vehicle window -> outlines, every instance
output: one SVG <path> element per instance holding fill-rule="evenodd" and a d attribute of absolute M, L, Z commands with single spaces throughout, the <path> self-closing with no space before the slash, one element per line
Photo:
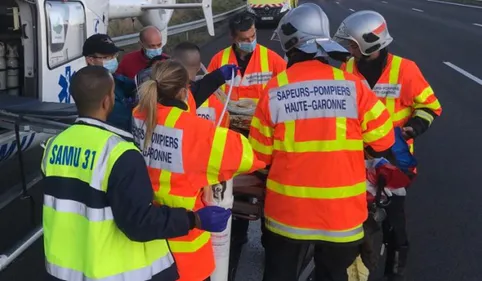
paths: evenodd
<path fill-rule="evenodd" d="M 76 59 L 82 56 L 82 48 L 83 44 L 86 39 L 85 12 L 83 5 L 79 2 L 46 1 L 45 5 L 47 25 L 47 37 L 48 59 L 48 65 L 51 69 Z"/>

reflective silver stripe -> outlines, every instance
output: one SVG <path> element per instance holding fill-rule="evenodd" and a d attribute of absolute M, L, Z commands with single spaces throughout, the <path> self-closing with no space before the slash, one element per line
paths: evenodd
<path fill-rule="evenodd" d="M 363 232 L 363 227 L 361 226 L 351 230 L 345 231 L 331 231 L 315 229 L 307 229 L 295 228 L 283 225 L 268 218 L 267 217 L 265 223 L 271 227 L 287 233 L 300 236 L 304 235 L 308 236 L 312 236 L 316 235 L 321 236 L 341 238 L 346 237 L 350 237 L 359 234 Z"/>
<path fill-rule="evenodd" d="M 98 160 L 96 160 L 96 164 L 93 170 L 90 186 L 95 189 L 102 191 L 102 184 L 104 180 L 107 167 L 107 162 L 109 158 L 111 152 L 117 144 L 125 141 L 122 138 L 116 135 L 111 135 L 113 136 L 109 137 L 101 153 L 98 157 Z"/>
<path fill-rule="evenodd" d="M 82 203 L 76 201 L 65 199 L 59 199 L 54 197 L 50 195 L 44 195 L 44 205 L 50 207 L 59 212 L 74 213 L 84 217 L 88 220 L 93 222 L 98 221 L 113 220 L 113 216 L 112 212 L 111 207 L 99 208 L 91 208 Z"/>
<path fill-rule="evenodd" d="M 49 274 L 57 278 L 62 280 L 75 281 L 142 281 L 151 280 L 153 276 L 154 276 L 169 268 L 173 265 L 174 261 L 171 253 L 168 254 L 153 262 L 152 265 L 142 268 L 118 274 L 107 277 L 101 278 L 90 278 L 86 276 L 82 272 L 72 269 L 64 268 L 53 264 L 46 261 L 46 269 Z"/>

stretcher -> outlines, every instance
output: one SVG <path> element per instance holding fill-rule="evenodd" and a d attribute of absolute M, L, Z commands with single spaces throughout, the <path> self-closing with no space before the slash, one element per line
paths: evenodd
<path fill-rule="evenodd" d="M 15 135 L 21 180 L 22 191 L 20 198 L 28 200 L 33 204 L 33 200 L 28 191 L 28 186 L 32 184 L 27 182 L 27 175 L 25 174 L 21 143 L 20 132 L 35 132 L 56 135 L 67 128 L 74 122 L 78 115 L 74 104 L 65 104 L 50 102 L 42 102 L 33 98 L 4 95 L 0 95 L 0 128 L 11 130 L 15 131 Z M 0 254 L 0 271 L 6 267 L 25 251 L 38 239 L 43 235 L 43 228 L 38 227 L 5 254 Z M 17 198 L 7 199 L 12 201 Z M 18 194 L 14 195 L 18 197 Z"/>

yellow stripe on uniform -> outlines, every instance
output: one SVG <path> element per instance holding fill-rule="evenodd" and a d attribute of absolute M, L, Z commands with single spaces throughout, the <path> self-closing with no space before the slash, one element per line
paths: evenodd
<path fill-rule="evenodd" d="M 172 251 L 176 253 L 189 253 L 196 252 L 208 242 L 210 238 L 211 237 L 209 232 L 205 231 L 204 231 L 195 239 L 191 241 L 177 241 L 169 240 L 169 245 Z"/>
<path fill-rule="evenodd" d="M 221 66 L 227 65 L 229 61 L 230 56 L 232 47 L 229 47 L 223 50 L 223 51 L 221 63 Z M 221 90 L 224 92 L 226 92 L 226 83 L 221 86 Z"/>
<path fill-rule="evenodd" d="M 208 184 L 211 185 L 219 183 L 218 175 L 222 164 L 223 155 L 228 133 L 228 129 L 219 127 L 216 128 L 214 137 L 211 149 L 207 170 L 207 176 Z"/>
<path fill-rule="evenodd" d="M 189 198 L 182 196 L 174 195 L 170 194 L 171 190 L 171 183 L 172 173 L 167 170 L 160 170 L 159 180 L 160 184 L 159 186 L 159 190 L 154 193 L 154 199 L 164 205 L 173 207 L 182 206 L 188 209 L 193 209 L 195 205 L 196 198 Z M 180 117 L 182 113 L 182 110 L 172 108 L 167 116 L 163 126 L 171 128 L 174 128 L 177 121 Z"/>
<path fill-rule="evenodd" d="M 365 181 L 351 186 L 345 186 L 333 188 L 329 187 L 325 188 L 318 187 L 296 186 L 281 184 L 273 180 L 269 179 L 267 181 L 267 188 L 272 191 L 283 195 L 298 198 L 323 199 L 333 199 L 350 198 L 362 194 L 366 192 L 366 185 Z"/>
<path fill-rule="evenodd" d="M 268 54 L 268 50 L 266 47 L 262 46 L 260 46 L 260 57 L 261 73 L 263 73 L 264 74 L 269 72 L 269 65 Z M 263 79 L 263 88 L 267 83 L 268 82 Z"/>
<path fill-rule="evenodd" d="M 253 165 L 254 159 L 254 154 L 253 149 L 249 142 L 247 138 L 242 135 L 240 135 L 241 140 L 242 144 L 242 149 L 243 149 L 241 161 L 238 169 L 234 175 L 235 176 L 245 172 L 249 171 Z"/>
<path fill-rule="evenodd" d="M 346 72 L 351 73 L 353 74 L 354 72 L 354 62 L 355 62 L 354 58 L 350 58 L 346 63 L 345 70 Z"/>
<path fill-rule="evenodd" d="M 398 84 L 400 68 L 402 60 L 402 58 L 398 56 L 393 56 L 392 59 L 390 72 L 389 77 L 389 84 L 395 85 Z M 390 114 L 390 116 L 393 116 L 395 112 L 395 102 L 396 98 L 392 97 L 385 97 L 386 101 L 385 104 L 387 109 Z"/>

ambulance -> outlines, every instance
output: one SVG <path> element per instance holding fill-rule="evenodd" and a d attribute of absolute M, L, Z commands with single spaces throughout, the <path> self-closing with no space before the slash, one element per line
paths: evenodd
<path fill-rule="evenodd" d="M 255 16 L 257 23 L 277 24 L 282 17 L 292 8 L 296 7 L 298 0 L 247 0 L 247 11 L 251 13 Z"/>

